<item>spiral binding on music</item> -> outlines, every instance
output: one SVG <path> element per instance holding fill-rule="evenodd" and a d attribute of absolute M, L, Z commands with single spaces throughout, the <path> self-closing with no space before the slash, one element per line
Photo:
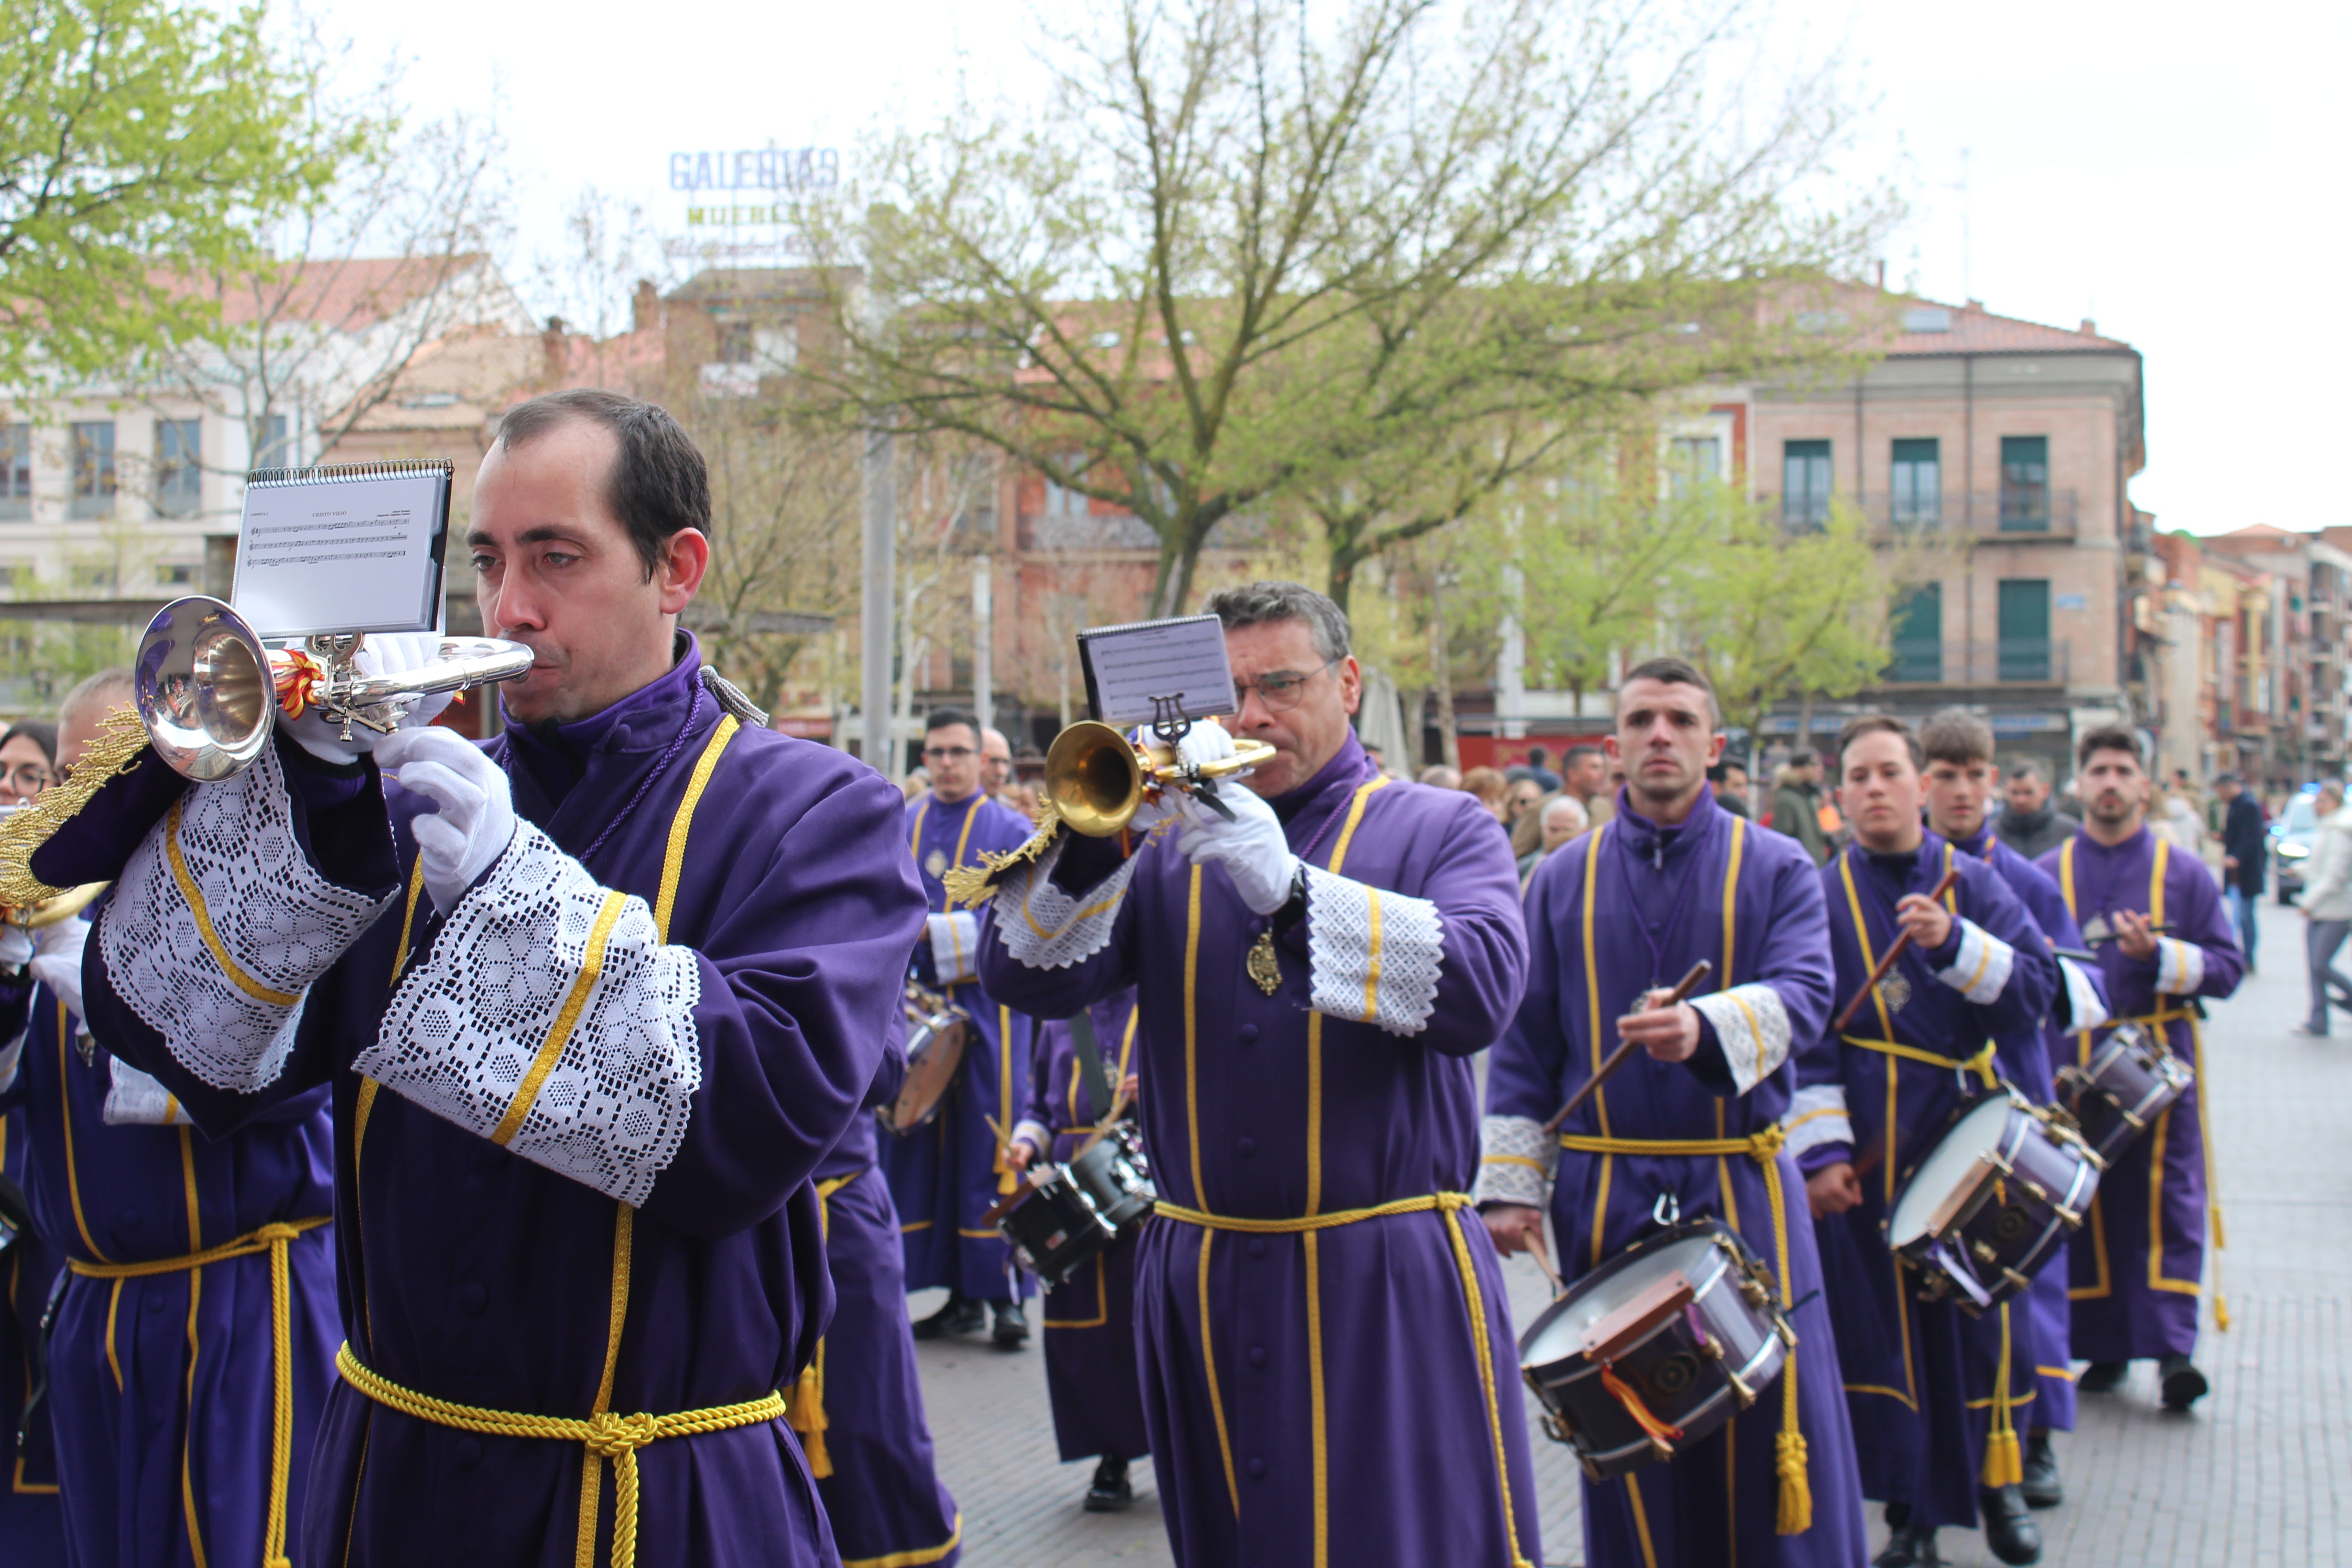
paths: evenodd
<path fill-rule="evenodd" d="M 368 462 L 301 468 L 274 467 L 249 470 L 245 480 L 248 488 L 353 481 L 392 477 L 438 475 L 446 480 L 454 476 L 454 463 L 447 459 L 389 459 Z"/>

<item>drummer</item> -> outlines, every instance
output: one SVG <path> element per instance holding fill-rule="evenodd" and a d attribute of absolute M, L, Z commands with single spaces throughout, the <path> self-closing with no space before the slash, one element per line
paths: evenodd
<path fill-rule="evenodd" d="M 1859 1565 L 1868 1549 L 1852 1444 L 1812 1233 L 1780 1123 L 1794 1088 L 1790 1043 L 1819 1037 L 1832 1004 L 1822 895 L 1811 859 L 1794 839 L 1758 828 L 1717 806 L 1706 776 L 1725 746 L 1709 684 L 1689 663 L 1665 658 L 1637 666 L 1622 683 L 1610 754 L 1629 774 L 1612 819 L 1545 859 L 1526 891 L 1531 959 L 1527 996 L 1491 1061 L 1477 1200 L 1501 1252 L 1542 1249 L 1547 1208 L 1559 1237 L 1563 1272 L 1578 1277 L 1674 1218 L 1717 1217 L 1738 1231 L 1774 1272 L 1798 1336 L 1797 1355 L 1761 1411 L 1679 1451 L 1672 1463 L 1585 1485 L 1586 1561 L 1603 1568 L 1656 1563 Z M 1643 1045 L 1555 1137 L 1543 1125 L 1622 1037 Z M 1668 1008 L 1650 1004 L 1701 958 L 1716 965 L 1703 995 Z"/>
<path fill-rule="evenodd" d="M 1122 1511 L 1134 1503 L 1129 1464 L 1149 1453 L 1134 1326 L 1134 1258 L 1139 1232 L 1130 1226 L 1109 1250 L 1085 1260 L 1066 1281 L 1047 1291 L 1040 1313 L 1047 1384 L 1061 1462 L 1099 1459 L 1082 1506 L 1089 1512 Z M 1111 1111 L 1133 1106 L 1138 1082 L 1131 1070 L 1138 1022 L 1137 995 L 1131 987 L 1088 1008 L 1093 1039 L 1082 1043 L 1068 1021 L 1041 1024 L 1029 1108 L 1014 1132 L 1012 1158 L 1024 1171 L 1040 1156 L 1067 1161 L 1109 1123 Z M 1082 1066 L 1082 1053 L 1097 1051 L 1093 1067 Z"/>
<path fill-rule="evenodd" d="M 1957 707 L 1937 713 L 1922 728 L 1927 824 L 1931 830 L 1999 871 L 2053 948 L 2083 951 L 2083 938 L 2054 879 L 1990 831 L 1986 806 L 2000 785 L 1990 727 L 1979 715 Z M 2049 1433 L 2074 1426 L 2074 1386 L 2070 1355 L 2067 1247 L 2062 1241 L 2037 1269 L 2028 1308 L 2019 1320 L 2028 1331 L 2013 1335 L 2012 1352 L 2019 1384 L 2034 1388 L 2022 1458 L 2024 1500 L 2033 1509 L 2055 1507 L 2063 1500 L 2062 1479 Z M 2062 956 L 2057 960 L 2063 983 L 2054 994 L 2041 1059 L 2021 1056 L 2017 1088 L 2038 1105 L 2054 1100 L 2053 1066 L 2072 1054 L 2068 1031 L 2095 1028 L 2108 1017 L 2105 990 L 2096 968 Z M 1990 1386 L 1975 1388 L 1973 1398 L 1989 1399 Z"/>
<path fill-rule="evenodd" d="M 1792 1138 L 1807 1177 L 1866 1496 L 1886 1502 L 1892 1538 L 1874 1568 L 1907 1568 L 1937 1561 L 1933 1535 L 1942 1526 L 1974 1527 L 1982 1509 L 1989 1545 L 2005 1563 L 2038 1562 L 2041 1539 L 2022 1497 L 2015 1413 L 2032 1394 L 1999 1373 L 2014 1325 L 2008 1309 L 1969 1320 L 1949 1300 L 1924 1304 L 1882 1232 L 1905 1173 L 1964 1103 L 2032 1073 L 2058 973 L 2045 940 L 1998 872 L 1922 826 L 1924 755 L 1918 740 L 1900 720 L 1869 714 L 1849 721 L 1838 738 L 1839 802 L 1855 838 L 1822 870 L 1840 1006 L 1863 990 L 1880 957 L 1906 932 L 1912 942 L 1839 1036 L 1819 1035 L 1800 1058 Z M 1994 1394 L 1987 1407 L 1970 1409 L 1971 1365 L 1981 1362 Z M 1958 879 L 1941 901 L 1927 896 L 1951 869 Z"/>

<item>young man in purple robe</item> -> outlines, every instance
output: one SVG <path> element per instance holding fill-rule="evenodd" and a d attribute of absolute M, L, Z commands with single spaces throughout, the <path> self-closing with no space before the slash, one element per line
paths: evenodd
<path fill-rule="evenodd" d="M 1392 781 L 1373 769 L 1348 723 L 1361 693 L 1344 616 L 1327 597 L 1295 584 L 1260 583 L 1213 595 L 1235 679 L 1236 731 L 1276 749 L 1252 778 L 1219 790 L 1232 821 L 1181 794 L 1146 805 L 1124 838 L 1060 835 L 1038 859 L 1000 872 L 982 935 L 982 977 L 994 996 L 1042 1016 L 1064 1016 L 1133 985 L 1139 993 L 1142 1126 L 1163 1201 L 1137 1247 L 1136 1306 L 1147 1421 L 1165 1521 L 1182 1568 L 1239 1568 L 1256 1563 L 1530 1568 L 1541 1560 L 1504 1280 L 1484 1227 L 1465 1212 L 1478 1155 L 1470 1056 L 1501 1033 L 1520 995 L 1526 947 L 1509 846 L 1474 796 Z M 1230 755 L 1231 734 L 1202 721 L 1181 743 L 1195 761 Z"/>
<path fill-rule="evenodd" d="M 2223 1243 L 2206 1121 L 2200 998 L 2224 999 L 2236 990 L 2246 965 L 2213 878 L 2195 857 L 2179 854 L 2144 825 L 2150 784 L 2137 736 L 2124 728 L 2090 731 L 2078 743 L 2078 780 L 2086 812 L 2084 830 L 2042 858 L 2100 961 L 2116 1022 L 2133 1021 L 2195 1067 L 2200 1080 L 2105 1172 L 2089 1216 L 2071 1247 L 2073 1351 L 2091 1363 L 2076 1385 L 2082 1393 L 2105 1393 L 2118 1387 L 2133 1360 L 2157 1360 L 2159 1396 L 2168 1409 L 2185 1410 L 2208 1391 L 2208 1378 L 2194 1365 L 2210 1208 L 2214 1246 Z M 2103 1030 L 2076 1035 L 2076 1062 L 2086 1065 Z M 2216 1282 L 2216 1323 L 2226 1329 L 2229 1319 Z"/>
<path fill-rule="evenodd" d="M 1840 805 L 1855 839 L 1821 869 L 1840 1005 L 1863 990 L 1879 958 L 1906 931 L 1913 942 L 1841 1035 L 1822 1034 L 1801 1053 L 1790 1128 L 1808 1180 L 1865 1496 L 1885 1502 L 1893 1536 L 1875 1568 L 1906 1568 L 1936 1562 L 1936 1530 L 1983 1524 L 1993 1552 L 2010 1564 L 2039 1561 L 2041 1538 L 2021 1494 L 2021 1455 L 2013 1414 L 2031 1395 L 2012 1352 L 2021 1304 L 1969 1319 L 1951 1300 L 1920 1301 L 1907 1266 L 1890 1249 L 1883 1227 L 1907 1172 L 1964 1103 L 2032 1073 L 2058 973 L 2045 940 L 1998 872 L 1922 827 L 1924 757 L 1916 736 L 1898 720 L 1869 714 L 1846 724 L 1837 748 Z M 1941 901 L 1927 897 L 1951 869 L 1958 879 Z M 1993 1391 L 1984 1408 L 1971 1407 L 1976 1387 Z"/>
<path fill-rule="evenodd" d="M 1134 1258 L 1139 1233 L 1129 1229 L 1110 1250 L 1096 1255 L 1045 1297 L 1041 1314 L 1047 1384 L 1061 1461 L 1099 1459 L 1083 1504 L 1087 1511 L 1121 1511 L 1134 1503 L 1129 1464 L 1150 1453 L 1134 1328 Z M 1028 1108 L 1013 1133 L 1013 1162 L 1025 1172 L 1038 1158 L 1068 1161 L 1109 1125 L 1113 1109 L 1132 1110 L 1138 1083 L 1130 1074 L 1140 1009 L 1131 990 L 1093 1004 L 1086 1014 L 1092 1035 L 1082 1048 L 1074 1020 L 1042 1024 Z M 1081 1066 L 1081 1048 L 1096 1052 L 1094 1065 Z"/>
<path fill-rule="evenodd" d="M 1012 1263 L 1010 1247 L 984 1216 L 1018 1182 L 1005 1142 L 1027 1097 L 1034 1020 L 994 999 L 977 978 L 979 916 L 950 906 L 943 879 L 959 868 L 980 866 L 982 855 L 1013 851 L 1031 836 L 1032 823 L 983 793 L 981 729 L 969 712 L 938 708 L 928 716 L 923 754 L 932 787 L 905 804 L 908 839 L 930 912 L 912 964 L 916 980 L 943 993 L 970 1017 L 963 1057 L 952 1089 L 934 1121 L 906 1137 L 887 1139 L 880 1157 L 900 1216 L 909 1290 L 944 1286 L 950 1293 L 945 1305 L 914 1326 L 919 1340 L 972 1332 L 988 1323 L 997 1346 L 1018 1351 L 1030 1334 L 1022 1302 L 1032 1288 Z"/>
<path fill-rule="evenodd" d="M 510 410 L 480 471 L 467 539 L 488 627 L 534 649 L 536 666 L 499 694 L 509 727 L 484 750 L 443 729 L 404 728 L 384 740 L 297 720 L 230 779 L 191 786 L 121 731 L 68 786 L 28 863 L 40 886 L 120 879 L 87 950 L 85 994 L 95 1030 L 176 1098 L 205 1134 L 223 1136 L 324 1087 L 333 1096 L 341 1347 L 316 1450 L 299 1554 L 303 1563 L 698 1563 L 698 1568 L 831 1564 L 836 1552 L 779 1392 L 809 1361 L 832 1304 L 812 1174 L 848 1126 L 874 1078 L 922 918 L 894 787 L 842 753 L 770 731 L 676 626 L 709 564 L 709 489 L 699 452 L 665 411 L 608 393 L 566 391 Z M 0 878 L 20 886 L 26 862 L 0 854 Z"/>
<path fill-rule="evenodd" d="M 1656 658 L 1626 673 L 1609 752 L 1629 775 L 1612 820 L 1548 858 L 1528 886 L 1529 984 L 1516 1020 L 1491 1057 L 1478 1195 L 1486 1226 L 1504 1254 L 1542 1248 L 1547 1209 L 1559 1237 L 1563 1275 L 1578 1278 L 1657 1228 L 1662 1215 L 1721 1218 L 1770 1266 L 1797 1335 L 1797 1353 L 1759 1409 L 1658 1465 L 1584 1487 L 1586 1560 L 1600 1568 L 1662 1562 L 1860 1567 L 1868 1549 L 1844 1399 L 1801 1181 L 1780 1125 L 1792 1091 L 1791 1042 L 1817 1037 L 1831 1012 L 1832 973 L 1820 881 L 1799 841 L 1757 828 L 1717 805 L 1706 777 L 1725 744 L 1706 678 L 1682 659 Z M 1643 1045 L 1556 1134 L 1544 1126 L 1622 1038 Z M 1700 995 L 1668 1008 L 1653 1004 L 1700 959 L 1715 965 Z"/>
<path fill-rule="evenodd" d="M 2010 886 L 2053 948 L 2083 951 L 2083 939 L 2054 880 L 1990 830 L 1987 807 L 2000 785 L 1990 726 L 1971 711 L 1952 708 L 1932 716 L 1919 732 L 1927 762 L 1924 786 L 1928 827 L 1963 853 L 1990 864 Z M 2067 1248 L 2062 1242 L 2036 1272 L 2026 1313 L 2011 1315 L 2027 1331 L 2013 1336 L 2014 1378 L 2033 1387 L 2022 1458 L 2022 1494 L 2030 1508 L 2051 1508 L 2063 1502 L 2063 1482 L 2050 1432 L 2074 1430 L 2075 1405 L 2070 1341 Z M 2015 1086 L 2036 1104 L 2050 1105 L 2055 1098 L 2054 1065 L 2070 1031 L 2095 1028 L 2108 1017 L 2104 985 L 2095 969 L 2059 955 L 2061 981 L 2043 1029 L 2043 1058 L 2021 1059 Z M 1979 1400 L 1991 1397 L 1990 1387 L 1974 1392 Z"/>
<path fill-rule="evenodd" d="M 67 1562 L 52 1427 L 47 1405 L 40 1321 L 53 1286 L 64 1268 L 64 1255 L 40 1238 L 23 1193 L 26 1171 L 25 1114 L 17 1110 L 0 1117 L 0 1175 L 15 1187 L 0 1217 L 0 1289 L 5 1289 L 5 1306 L 0 1306 L 0 1562 L 16 1568 L 63 1568 Z M 0 1045 L 0 1081 L 5 1080 L 26 1040 L 21 1032 L 12 1043 Z M 28 938 L 12 957 L 21 964 Z"/>
<path fill-rule="evenodd" d="M 53 1429 L 65 1530 L 76 1561 L 165 1568 L 194 1561 L 263 1563 L 282 1558 L 308 1491 L 312 1447 L 330 1385 L 338 1331 L 331 1217 L 332 1137 L 324 1088 L 289 1099 L 223 1138 L 205 1137 L 160 1083 L 114 1053 L 112 1033 L 83 1023 L 82 973 L 89 921 L 78 917 L 40 930 L 26 982 L 0 989 L 0 1033 L 30 1020 L 14 1084 L 0 1090 L 0 1106 L 23 1105 L 35 1226 L 65 1257 L 68 1272 L 47 1349 L 46 1424 Z M 59 757 L 72 768 L 103 732 L 108 711 L 132 700 L 130 670 L 95 674 L 68 693 L 60 710 Z M 37 1319 L 47 1300 L 47 1283 L 29 1306 Z"/>

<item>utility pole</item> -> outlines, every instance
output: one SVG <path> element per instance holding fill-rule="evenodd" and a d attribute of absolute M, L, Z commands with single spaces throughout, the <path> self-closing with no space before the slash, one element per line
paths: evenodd
<path fill-rule="evenodd" d="M 862 468 L 863 527 L 861 621 L 863 754 L 866 761 L 895 783 L 899 772 L 892 733 L 894 656 L 896 507 L 895 442 L 889 431 L 891 412 L 877 409 L 869 418 Z M 878 342 L 887 331 L 890 310 L 876 254 L 891 213 L 878 206 L 869 212 L 866 309 L 868 330 Z"/>
<path fill-rule="evenodd" d="M 971 664 L 975 712 L 982 729 L 993 727 L 992 673 L 992 558 L 984 552 L 971 558 L 971 597 L 973 626 L 973 641 Z"/>

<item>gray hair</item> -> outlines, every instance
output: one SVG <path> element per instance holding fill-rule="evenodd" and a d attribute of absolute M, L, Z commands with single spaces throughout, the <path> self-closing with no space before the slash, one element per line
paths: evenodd
<path fill-rule="evenodd" d="M 2047 787 L 2053 782 L 2048 770 L 2041 761 L 2031 757 L 2021 757 L 2011 762 L 2005 775 L 2011 780 L 2031 779 Z"/>
<path fill-rule="evenodd" d="M 61 700 L 58 710 L 59 721 L 66 721 L 105 699 L 107 708 L 133 705 L 135 689 L 133 671 L 129 667 L 115 667 L 98 671 L 85 678 L 70 689 Z"/>
<path fill-rule="evenodd" d="M 1330 598 L 1300 584 L 1280 581 L 1260 581 L 1223 590 L 1210 596 L 1203 606 L 1204 612 L 1216 615 L 1226 631 L 1268 623 L 1301 620 L 1308 625 L 1318 654 L 1328 662 L 1335 662 L 1349 654 L 1349 628 L 1347 616 Z"/>

